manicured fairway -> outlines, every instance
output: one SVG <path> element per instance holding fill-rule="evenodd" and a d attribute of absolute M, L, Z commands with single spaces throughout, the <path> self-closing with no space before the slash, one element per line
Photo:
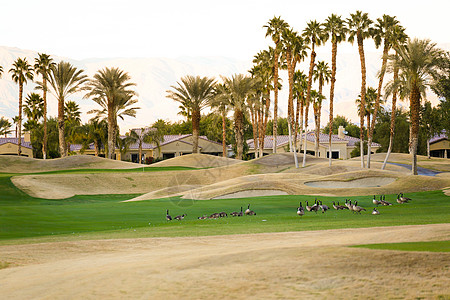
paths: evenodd
<path fill-rule="evenodd" d="M 442 191 L 411 193 L 406 195 L 414 200 L 410 203 L 401 205 L 396 203 L 390 207 L 379 207 L 380 215 L 371 215 L 372 205 L 372 196 L 351 198 L 368 210 L 360 215 L 347 211 L 335 211 L 332 207 L 332 201 L 344 202 L 344 197 L 319 197 L 327 205 L 331 208 L 326 214 L 306 212 L 305 216 L 297 217 L 296 211 L 299 201 L 313 203 L 315 196 L 272 196 L 256 198 L 230 199 L 201 201 L 185 200 L 178 198 L 131 202 L 120 202 L 138 195 L 103 195 L 77 196 L 62 200 L 48 200 L 31 197 L 16 188 L 10 181 L 10 175 L 4 173 L 0 178 L 0 240 L 9 243 L 21 238 L 56 236 L 63 238 L 81 235 L 85 238 L 111 238 L 134 237 L 172 236 L 222 235 L 230 234 L 293 231 L 382 226 L 446 223 L 450 214 L 450 197 L 444 195 Z M 255 212 L 257 216 L 231 217 L 218 219 L 198 220 L 198 216 L 224 211 L 228 213 L 239 211 L 241 206 L 246 209 L 248 203 Z M 167 208 L 172 217 L 187 213 L 185 220 L 167 222 L 164 217 Z M 387 195 L 386 199 L 394 203 L 394 195 Z"/>
<path fill-rule="evenodd" d="M 352 247 L 387 250 L 411 251 L 416 251 L 439 252 L 450 252 L 450 241 L 440 241 L 418 242 L 397 243 L 377 244 L 358 245 Z"/>

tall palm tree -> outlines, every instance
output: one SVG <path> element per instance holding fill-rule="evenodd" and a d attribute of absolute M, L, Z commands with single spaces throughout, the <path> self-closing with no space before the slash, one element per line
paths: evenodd
<path fill-rule="evenodd" d="M 225 86 L 229 96 L 230 104 L 234 111 L 234 128 L 235 132 L 237 153 L 236 154 L 236 159 L 242 160 L 243 156 L 244 130 L 244 116 L 247 110 L 247 101 L 254 88 L 254 81 L 251 77 L 245 76 L 242 74 L 237 74 L 229 78 L 222 77 Z"/>
<path fill-rule="evenodd" d="M 216 84 L 215 93 L 214 98 L 211 104 L 211 106 L 215 111 L 221 115 L 222 121 L 222 152 L 223 152 L 222 156 L 225 157 L 227 156 L 227 152 L 226 145 L 227 147 L 226 138 L 226 122 L 227 118 L 226 117 L 230 109 L 230 104 L 225 85 L 223 84 Z"/>
<path fill-rule="evenodd" d="M 300 142 L 302 143 L 301 136 L 303 132 L 303 118 L 305 102 L 306 98 L 307 84 L 307 76 L 301 71 L 299 70 L 294 73 L 294 86 L 293 88 L 294 96 L 297 101 L 296 113 L 295 120 L 295 127 L 294 132 L 300 132 Z M 297 145 L 297 133 L 294 136 L 294 144 Z M 299 146 L 299 152 L 302 148 L 302 145 Z"/>
<path fill-rule="evenodd" d="M 43 99 L 39 94 L 35 93 L 32 93 L 28 94 L 25 100 L 25 104 L 23 110 L 28 120 L 30 120 L 38 122 L 40 118 L 44 117 L 43 116 L 44 110 L 44 103 Z"/>
<path fill-rule="evenodd" d="M 117 129 L 117 117 L 121 108 L 124 115 L 135 116 L 137 108 L 129 108 L 129 106 L 134 104 L 138 101 L 132 98 L 137 94 L 129 88 L 135 87 L 135 83 L 129 82 L 131 78 L 129 74 L 117 68 L 107 68 L 107 67 L 98 71 L 91 80 L 88 81 L 87 88 L 90 91 L 83 97 L 90 98 L 102 107 L 102 110 L 93 110 L 87 113 L 97 113 L 97 117 L 107 115 L 108 131 L 108 159 L 114 159 L 115 149 L 115 144 Z"/>
<path fill-rule="evenodd" d="M 84 140 L 82 142 L 82 149 L 83 151 L 88 148 L 91 143 L 95 144 L 94 145 L 94 155 L 99 157 L 100 150 L 102 146 L 105 142 L 107 138 L 107 124 L 105 120 L 100 120 L 93 118 L 87 123 L 83 125 Z"/>
<path fill-rule="evenodd" d="M 35 62 L 34 69 L 36 74 L 40 74 L 42 77 L 42 82 L 38 83 L 37 89 L 42 89 L 43 93 L 44 108 L 43 115 L 43 141 L 42 145 L 43 159 L 46 159 L 47 155 L 47 142 L 48 138 L 47 133 L 47 83 L 48 77 L 50 73 L 50 70 L 56 66 L 52 59 L 49 55 L 42 53 L 38 53 L 38 58 L 35 58 Z"/>
<path fill-rule="evenodd" d="M 365 117 L 368 125 L 372 119 L 374 118 L 374 114 L 375 106 L 377 95 L 377 91 L 375 88 L 371 87 L 367 87 L 365 101 L 365 103 L 363 111 L 363 117 Z M 361 113 L 361 95 L 358 95 L 358 97 L 355 101 L 358 107 L 357 110 L 358 110 L 358 114 L 360 117 Z M 367 135 L 369 134 L 368 131 L 368 127 L 367 130 Z M 380 98 L 380 102 L 382 102 L 381 100 Z"/>
<path fill-rule="evenodd" d="M 59 143 L 60 155 L 63 157 L 67 156 L 67 145 L 65 139 L 65 131 L 64 108 L 66 99 L 71 95 L 81 90 L 82 86 L 87 80 L 87 75 L 82 74 L 84 71 L 75 67 L 68 62 L 61 61 L 55 66 L 51 68 L 47 78 L 50 86 L 50 91 L 56 98 L 58 102 L 58 121 Z"/>
<path fill-rule="evenodd" d="M 364 48 L 363 41 L 371 36 L 371 31 L 370 26 L 374 21 L 370 20 L 367 13 L 363 13 L 360 11 L 356 11 L 356 13 L 350 14 L 352 18 L 348 18 L 347 21 L 349 32 L 349 36 L 348 41 L 353 43 L 356 37 L 360 57 L 361 67 L 361 74 L 362 78 L 361 85 L 361 99 L 360 110 L 363 111 L 365 104 L 366 80 L 366 70 Z M 360 137 L 361 141 L 360 145 L 361 161 L 361 168 L 365 168 L 364 159 L 364 146 L 362 142 L 364 139 L 364 134 L 363 130 L 364 124 L 364 116 L 362 113 L 360 116 Z"/>
<path fill-rule="evenodd" d="M 315 156 L 318 157 L 320 122 L 321 114 L 322 102 L 325 98 L 322 93 L 323 85 L 329 82 L 331 77 L 331 72 L 329 68 L 328 64 L 323 61 L 319 61 L 314 69 L 313 76 L 315 81 L 318 81 L 319 85 L 318 96 L 316 97 L 317 101 L 315 102 L 314 111 L 316 123 L 316 129 L 315 136 L 316 140 L 315 147 L 316 147 L 315 152 Z"/>
<path fill-rule="evenodd" d="M 23 89 L 23 85 L 27 83 L 28 80 L 33 80 L 34 75 L 31 65 L 27 62 L 26 58 L 22 59 L 18 58 L 13 62 L 13 67 L 9 71 L 11 74 L 13 81 L 19 85 L 19 104 L 18 125 L 17 123 L 18 129 L 18 155 L 20 156 L 22 151 L 21 150 L 21 145 L 22 123 L 22 105 Z"/>
<path fill-rule="evenodd" d="M 377 48 L 384 42 L 383 50 L 382 63 L 381 69 L 379 75 L 378 91 L 375 103 L 374 108 L 373 116 L 371 124 L 367 124 L 368 130 L 368 145 L 367 164 L 367 168 L 370 168 L 371 148 L 373 133 L 376 119 L 379 107 L 380 106 L 381 92 L 384 77 L 386 70 L 387 57 L 389 50 L 392 46 L 393 41 L 392 39 L 392 35 L 396 26 L 398 26 L 399 21 L 394 17 L 387 15 L 383 15 L 382 18 L 378 18 L 376 23 L 372 29 L 372 35 L 374 39 Z"/>
<path fill-rule="evenodd" d="M 414 39 L 407 42 L 406 47 L 401 47 L 397 49 L 398 53 L 398 57 L 392 56 L 390 57 L 393 61 L 390 68 L 398 66 L 400 71 L 399 78 L 394 84 L 396 86 L 402 86 L 409 93 L 410 111 L 410 128 L 412 164 L 412 174 L 417 176 L 417 151 L 419 131 L 420 115 L 420 100 L 425 97 L 425 92 L 432 82 L 432 79 L 438 76 L 441 65 L 444 52 L 429 40 L 424 40 Z"/>
<path fill-rule="evenodd" d="M 290 28 L 286 28 L 283 32 L 282 37 L 282 52 L 284 57 L 287 64 L 288 74 L 289 91 L 288 102 L 288 117 L 289 121 L 288 125 L 290 129 L 290 131 L 294 131 L 296 136 L 296 132 L 294 130 L 295 126 L 293 86 L 294 86 L 294 76 L 296 65 L 307 56 L 307 51 L 308 47 L 301 36 L 296 32 Z M 293 140 L 291 134 L 289 135 L 290 151 L 294 151 L 295 145 L 291 144 Z"/>
<path fill-rule="evenodd" d="M 213 78 L 187 75 L 187 76 L 181 78 L 181 83 L 177 82 L 178 86 L 171 86 L 172 90 L 167 90 L 167 98 L 169 98 L 180 103 L 182 108 L 191 113 L 193 137 L 193 153 L 198 153 L 199 126 L 201 115 L 201 110 L 207 106 L 209 106 L 214 96 L 215 79 Z"/>
<path fill-rule="evenodd" d="M 344 20 L 339 16 L 333 14 L 329 17 L 328 17 L 323 25 L 324 27 L 324 32 L 326 39 L 331 38 L 332 48 L 332 63 L 331 78 L 330 95 L 329 99 L 330 103 L 329 116 L 329 125 L 332 129 L 334 119 L 333 112 L 334 107 L 333 103 L 334 99 L 334 92 L 336 77 L 336 66 L 337 48 L 337 44 L 346 40 L 347 27 Z M 329 135 L 329 165 L 331 168 L 332 162 L 332 130 L 330 130 Z"/>
<path fill-rule="evenodd" d="M 394 89 L 390 91 L 392 95 L 392 105 L 391 114 L 390 131 L 390 135 L 389 144 L 385 159 L 381 169 L 385 169 L 386 164 L 393 147 L 393 141 L 395 126 L 396 107 L 397 95 L 397 91 L 398 90 Z M 391 37 L 392 48 L 398 49 L 405 46 L 408 36 L 406 35 L 404 27 L 399 25 L 395 25 Z M 393 72 L 393 82 L 397 82 L 398 80 L 399 69 L 398 66 L 394 66 L 390 71 Z M 398 60 L 398 53 L 396 49 L 396 52 L 394 57 Z M 387 91 L 386 95 L 390 93 Z"/>
<path fill-rule="evenodd" d="M 313 106 L 314 113 L 315 129 L 315 157 L 319 157 L 319 143 L 320 123 L 320 112 L 322 105 L 322 103 L 325 98 L 321 93 L 316 91 L 317 90 L 311 90 L 311 102 Z"/>
<path fill-rule="evenodd" d="M 305 132 L 307 132 L 308 112 L 309 104 L 311 100 L 311 90 L 313 75 L 313 71 L 315 63 L 316 52 L 315 51 L 315 46 L 321 45 L 324 40 L 326 36 L 324 35 L 323 30 L 320 23 L 314 20 L 309 22 L 303 32 L 303 36 L 307 44 L 311 43 L 311 54 L 308 81 L 305 109 Z M 305 145 L 304 149 L 303 162 L 302 166 L 305 167 L 306 163 L 306 150 L 307 146 L 306 137 L 305 133 L 304 140 L 304 145 Z"/>
<path fill-rule="evenodd" d="M 129 135 L 130 140 L 138 143 L 139 155 L 139 164 L 143 164 L 142 153 L 142 146 L 144 142 L 147 143 L 152 144 L 152 143 L 156 144 L 156 145 L 159 150 L 160 146 L 160 143 L 164 141 L 164 136 L 161 131 L 155 128 L 151 128 L 145 127 L 147 128 L 140 128 L 137 130 L 132 130 Z"/>
<path fill-rule="evenodd" d="M 276 153 L 277 141 L 277 131 L 278 109 L 278 81 L 279 57 L 281 40 L 283 31 L 289 26 L 286 22 L 279 17 L 274 17 L 262 28 L 266 28 L 266 37 L 270 36 L 275 44 L 273 59 L 273 71 L 274 69 L 273 78 L 274 102 L 273 129 L 273 153 Z"/>

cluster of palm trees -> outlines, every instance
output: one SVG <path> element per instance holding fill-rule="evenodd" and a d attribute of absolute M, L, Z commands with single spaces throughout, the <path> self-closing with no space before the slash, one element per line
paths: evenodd
<path fill-rule="evenodd" d="M 26 58 L 17 58 L 9 71 L 14 82 L 18 84 L 19 90 L 19 110 L 17 118 L 18 137 L 22 135 L 23 91 L 24 85 L 38 77 L 43 80 L 36 81 L 37 89 L 42 91 L 42 99 L 36 92 L 29 95 L 27 107 L 42 105 L 41 109 L 29 109 L 25 111 L 30 121 L 43 117 L 43 140 L 42 145 L 43 159 L 47 158 L 48 149 L 47 124 L 47 93 L 49 92 L 57 99 L 58 108 L 59 153 L 63 157 L 68 155 L 69 145 L 66 141 L 67 131 L 65 127 L 69 118 L 77 120 L 77 116 L 71 116 L 66 113 L 75 110 L 76 103 L 68 100 L 70 96 L 81 91 L 87 91 L 84 97 L 89 98 L 100 105 L 100 109 L 93 110 L 87 113 L 95 113 L 95 117 L 91 122 L 93 127 L 99 127 L 99 119 L 106 120 L 108 127 L 108 158 L 113 158 L 118 130 L 117 117 L 123 118 L 124 115 L 135 117 L 138 107 L 132 107 L 137 101 L 136 94 L 132 88 L 135 84 L 130 82 L 130 76 L 125 72 L 117 68 L 105 68 L 97 72 L 92 79 L 89 79 L 85 72 L 68 62 L 62 61 L 56 64 L 49 55 L 39 53 L 33 66 L 29 64 Z M 21 139 L 18 138 L 18 155 L 21 155 Z M 0 75 L 4 69 L 0 66 Z M 96 153 L 99 151 L 96 145 Z M 43 103 L 39 104 L 41 98 Z"/>

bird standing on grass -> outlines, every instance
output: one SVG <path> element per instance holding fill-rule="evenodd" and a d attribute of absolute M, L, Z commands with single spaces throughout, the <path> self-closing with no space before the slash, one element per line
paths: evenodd
<path fill-rule="evenodd" d="M 166 212 L 166 219 L 167 221 L 171 221 L 172 219 L 173 218 L 169 215 L 169 211 L 167 209 Z"/>
<path fill-rule="evenodd" d="M 301 201 L 297 210 L 297 215 L 301 216 L 301 217 L 305 214 L 304 209 L 302 206 L 302 205 Z"/>

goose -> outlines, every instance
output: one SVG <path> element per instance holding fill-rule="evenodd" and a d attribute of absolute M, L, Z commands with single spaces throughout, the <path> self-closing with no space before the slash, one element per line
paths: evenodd
<path fill-rule="evenodd" d="M 352 208 L 351 200 L 345 199 L 345 205 L 349 210 L 353 210 L 352 209 L 351 206 Z"/>
<path fill-rule="evenodd" d="M 214 213 L 210 215 L 209 218 L 211 219 L 215 219 L 220 217 L 220 214 L 218 213 Z"/>
<path fill-rule="evenodd" d="M 221 217 L 228 217 L 228 214 L 225 212 L 220 212 L 219 215 Z"/>
<path fill-rule="evenodd" d="M 405 197 L 404 197 L 403 193 L 400 193 L 400 199 L 406 202 L 408 202 L 412 200 L 411 198 Z"/>
<path fill-rule="evenodd" d="M 353 204 L 353 209 L 351 209 L 355 212 L 360 214 L 362 212 L 360 211 L 365 211 L 367 210 L 357 205 L 357 201 L 356 200 L 354 206 Z"/>
<path fill-rule="evenodd" d="M 383 199 L 380 199 L 382 205 L 387 206 L 391 206 L 392 204 L 392 203 L 385 201 L 385 195 L 383 195 Z"/>
<path fill-rule="evenodd" d="M 402 204 L 407 202 L 403 201 L 400 197 L 400 194 L 397 194 L 397 200 L 396 198 L 397 203 Z"/>
<path fill-rule="evenodd" d="M 302 216 L 306 213 L 304 213 L 304 208 L 302 207 L 302 203 L 300 202 L 297 212 L 297 215 Z"/>
<path fill-rule="evenodd" d="M 340 205 L 338 201 L 337 203 L 337 207 L 342 210 L 346 209 L 350 209 L 348 207 L 344 205 Z"/>
<path fill-rule="evenodd" d="M 372 215 L 379 215 L 380 213 L 375 207 L 372 212 Z"/>
<path fill-rule="evenodd" d="M 167 209 L 166 212 L 166 219 L 167 221 L 171 221 L 172 219 L 173 218 L 169 215 L 169 211 Z"/>
<path fill-rule="evenodd" d="M 249 214 L 251 210 L 250 209 L 250 204 L 248 204 L 248 208 L 246 209 L 244 213 L 246 214 L 244 215 L 248 215 Z"/>
<path fill-rule="evenodd" d="M 233 212 L 230 214 L 230 215 L 234 217 L 238 216 L 239 214 L 239 212 L 235 212 L 237 211 Z"/>
<path fill-rule="evenodd" d="M 312 207 L 313 206 L 309 206 L 308 201 L 306 201 L 306 208 L 308 212 L 310 212 Z"/>
<path fill-rule="evenodd" d="M 243 216 L 243 210 L 241 206 L 241 209 L 237 216 L 239 217 Z"/>
<path fill-rule="evenodd" d="M 377 206 L 382 203 L 380 202 L 382 201 L 377 200 L 375 194 L 374 197 L 372 201 L 373 201 L 373 205 L 374 204 Z M 383 196 L 380 196 L 380 200 L 381 198 Z"/>
<path fill-rule="evenodd" d="M 323 205 L 322 201 L 318 201 L 320 202 L 320 205 L 319 206 L 322 211 L 322 213 L 326 212 L 329 208 L 327 205 Z"/>
<path fill-rule="evenodd" d="M 203 216 L 197 218 L 200 220 L 208 219 L 208 216 L 207 215 L 203 215 Z"/>
<path fill-rule="evenodd" d="M 339 207 L 339 203 L 337 206 L 333 200 L 333 208 L 336 210 L 340 210 L 341 208 Z"/>
<path fill-rule="evenodd" d="M 183 215 L 179 215 L 174 218 L 175 219 L 179 221 L 183 219 L 185 219 L 183 218 L 187 215 L 185 214 L 181 214 Z"/>

